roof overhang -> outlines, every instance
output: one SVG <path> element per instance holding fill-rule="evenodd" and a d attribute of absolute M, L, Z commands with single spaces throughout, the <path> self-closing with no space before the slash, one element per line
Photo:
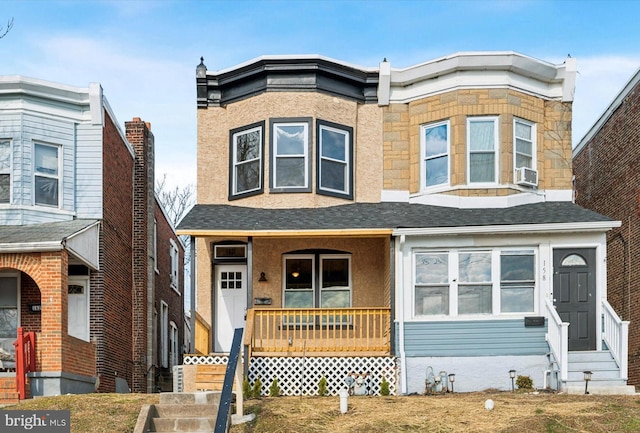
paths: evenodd
<path fill-rule="evenodd" d="M 498 225 L 480 226 L 446 227 L 422 228 L 400 228 L 393 230 L 393 235 L 398 236 L 402 235 L 417 236 L 450 235 L 505 234 L 542 233 L 605 232 L 613 228 L 620 227 L 621 221 L 599 221 L 597 222 L 561 223 L 541 224 Z"/>
<path fill-rule="evenodd" d="M 393 229 L 344 229 L 322 230 L 211 230 L 185 229 L 175 231 L 179 235 L 186 235 L 196 237 L 247 237 L 274 238 L 297 237 L 304 236 L 305 238 L 314 237 L 387 237 L 392 235 Z"/>
<path fill-rule="evenodd" d="M 96 220 L 79 229 L 72 229 L 67 233 L 59 235 L 55 240 L 39 241 L 32 241 L 0 242 L 0 253 L 20 253 L 49 252 L 67 250 L 70 254 L 70 259 L 77 260 L 82 263 L 93 269 L 99 269 L 99 232 L 100 222 Z M 34 228 L 42 229 L 46 224 L 33 225 Z M 29 230 L 29 226 L 22 226 L 23 229 Z M 11 226 L 4 226 L 11 229 Z"/>

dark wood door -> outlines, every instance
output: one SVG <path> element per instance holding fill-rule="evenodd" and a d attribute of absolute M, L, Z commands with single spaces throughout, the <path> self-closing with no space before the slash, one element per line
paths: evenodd
<path fill-rule="evenodd" d="M 556 249 L 554 253 L 554 278 L 553 283 L 554 305 L 562 321 L 570 324 L 568 329 L 569 339 L 569 351 L 596 350 L 596 296 L 595 273 L 595 249 Z"/>

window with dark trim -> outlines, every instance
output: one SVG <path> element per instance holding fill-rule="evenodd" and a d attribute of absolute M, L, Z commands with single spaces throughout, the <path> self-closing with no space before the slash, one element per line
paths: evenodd
<path fill-rule="evenodd" d="M 270 192 L 311 192 L 310 179 L 311 171 L 310 130 L 311 118 L 287 118 L 283 119 L 270 119 L 270 160 Z"/>
<path fill-rule="evenodd" d="M 255 195 L 262 193 L 264 189 L 263 184 L 264 162 L 263 158 L 264 152 L 264 131 L 265 121 L 230 130 L 230 163 L 229 200 Z"/>
<path fill-rule="evenodd" d="M 317 143 L 317 184 L 316 189 L 318 194 L 340 197 L 349 199 L 353 199 L 353 128 L 325 121 L 318 120 L 316 137 Z"/>
<path fill-rule="evenodd" d="M 34 199 L 36 205 L 59 207 L 59 181 L 60 177 L 59 156 L 59 147 L 54 145 L 35 144 L 34 149 L 34 184 L 35 186 Z"/>

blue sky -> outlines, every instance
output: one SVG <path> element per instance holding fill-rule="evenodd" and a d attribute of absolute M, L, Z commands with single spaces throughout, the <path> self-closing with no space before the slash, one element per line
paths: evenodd
<path fill-rule="evenodd" d="M 82 87 L 99 81 L 120 125 L 136 116 L 151 123 L 156 143 L 157 177 L 167 174 L 170 185 L 195 184 L 196 134 L 195 68 L 202 55 L 209 70 L 224 69 L 262 55 L 275 54 L 318 54 L 362 66 L 375 67 L 385 56 L 393 67 L 406 67 L 460 51 L 513 51 L 554 63 L 562 63 L 568 54 L 577 59 L 578 71 L 573 127 L 574 143 L 578 142 L 640 65 L 640 3 L 633 0 L 619 1 L 566 0 L 562 1 L 474 0 L 459 1 L 369 0 L 226 1 L 78 0 L 55 1 L 37 0 L 3 0 L 0 6 L 0 27 L 13 17 L 14 27 L 0 42 L 0 75 L 22 75 Z"/>

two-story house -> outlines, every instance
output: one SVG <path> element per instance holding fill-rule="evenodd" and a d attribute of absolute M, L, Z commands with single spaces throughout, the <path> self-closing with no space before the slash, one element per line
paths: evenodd
<path fill-rule="evenodd" d="M 183 247 L 159 206 L 153 188 L 154 140 L 149 125 L 137 118 L 127 123 L 124 130 L 119 126 L 99 84 L 81 88 L 19 76 L 1 76 L 0 81 L 0 152 L 1 158 L 0 239 L 0 344 L 3 350 L 3 380 L 16 383 L 17 357 L 26 348 L 13 345 L 18 332 L 35 333 L 35 345 L 25 350 L 35 350 L 35 363 L 27 374 L 28 388 L 18 397 L 94 392 L 147 392 L 156 390 L 156 380 L 162 370 L 180 362 L 183 285 L 179 276 L 183 257 Z"/>
<path fill-rule="evenodd" d="M 210 72 L 202 62 L 196 69 L 198 117 L 198 169 L 197 204 L 179 225 L 177 233 L 191 235 L 195 244 L 195 349 L 202 354 L 228 352 L 233 328 L 244 328 L 248 378 L 268 383 L 276 377 L 284 394 L 316 393 L 319 378 L 326 376 L 331 393 L 343 388 L 350 372 L 366 377 L 368 392 L 376 393 L 384 377 L 394 393 L 422 393 L 434 375 L 454 379 L 456 390 L 510 389 L 510 370 L 533 379 L 535 386 L 569 390 L 584 389 L 582 355 L 590 361 L 602 355 L 614 371 L 602 384 L 625 392 L 626 366 L 615 364 L 627 343 L 602 342 L 616 316 L 606 303 L 606 232 L 620 223 L 572 203 L 571 114 L 576 67 L 574 58 L 558 66 L 512 52 L 458 53 L 404 69 L 394 69 L 386 59 L 376 68 L 364 68 L 320 56 L 264 56 L 225 70 Z M 624 323 L 616 328 L 619 336 L 624 333 Z"/>
<path fill-rule="evenodd" d="M 640 70 L 637 70 L 573 150 L 573 168 L 575 180 L 576 203 L 621 221 L 621 225 L 607 233 L 608 255 L 608 298 L 613 306 L 625 320 L 630 321 L 628 361 L 629 383 L 636 386 L 640 385 L 640 314 L 637 307 L 640 294 L 636 284 L 640 275 L 640 269 L 634 265 L 640 231 L 640 172 L 638 168 L 640 161 Z"/>

